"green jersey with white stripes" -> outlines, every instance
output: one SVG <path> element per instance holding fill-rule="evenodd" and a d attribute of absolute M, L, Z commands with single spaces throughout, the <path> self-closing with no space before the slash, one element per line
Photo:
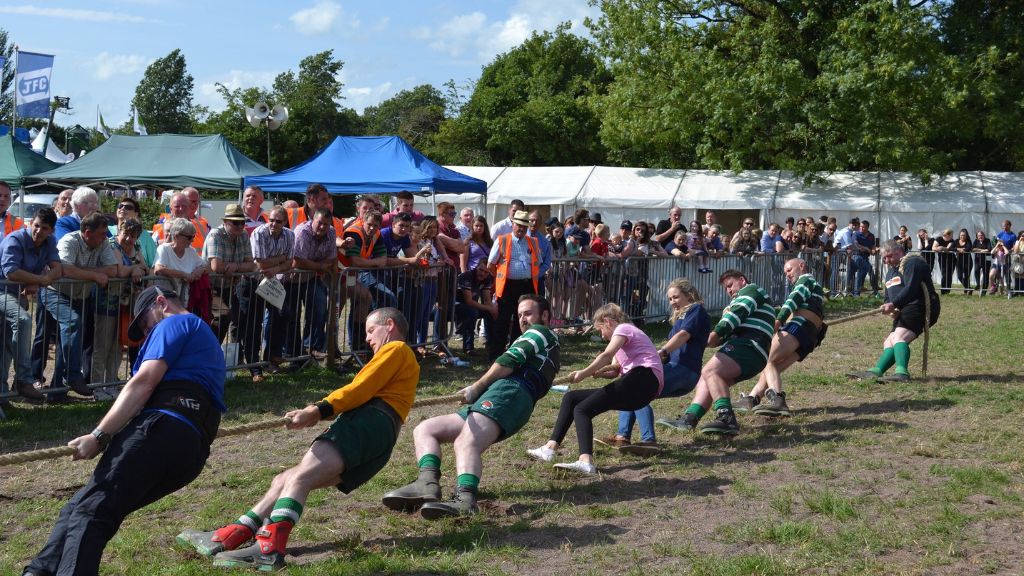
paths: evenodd
<path fill-rule="evenodd" d="M 824 319 L 824 289 L 811 274 L 807 273 L 800 276 L 793 287 L 786 302 L 779 308 L 776 318 L 782 323 L 798 310 L 807 310 L 815 314 L 820 318 Z"/>
<path fill-rule="evenodd" d="M 767 350 L 774 334 L 774 324 L 776 311 L 770 302 L 768 294 L 755 284 L 748 283 L 736 295 L 725 309 L 722 317 L 713 330 L 723 341 L 732 336 L 744 337 L 755 340 Z"/>

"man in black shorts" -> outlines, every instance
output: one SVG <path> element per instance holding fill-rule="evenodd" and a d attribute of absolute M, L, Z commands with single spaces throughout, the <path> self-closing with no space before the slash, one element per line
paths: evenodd
<path fill-rule="evenodd" d="M 875 367 L 861 372 L 849 373 L 849 377 L 856 379 L 904 382 L 909 380 L 910 343 L 925 331 L 926 297 L 928 301 L 928 327 L 937 323 L 940 312 L 940 302 L 932 281 L 930 268 L 926 260 L 919 254 L 905 254 L 902 244 L 889 240 L 882 244 L 882 259 L 889 268 L 886 280 L 886 301 L 882 308 L 882 312 L 894 317 L 892 332 L 887 337 L 883 346 L 883 352 Z M 885 372 L 895 364 L 896 369 L 892 375 L 884 376 Z"/>
<path fill-rule="evenodd" d="M 537 401 L 547 393 L 559 368 L 559 343 L 556 335 L 547 327 L 550 317 L 550 306 L 546 299 L 534 294 L 520 296 L 517 311 L 522 333 L 476 382 L 460 391 L 467 405 L 455 413 L 431 418 L 419 424 L 414 431 L 415 446 L 420 475 L 416 481 L 384 495 L 383 502 L 389 509 L 410 511 L 420 507 L 422 517 L 432 520 L 450 516 L 471 515 L 477 513 L 476 496 L 482 470 L 482 453 L 492 445 L 513 435 L 527 423 Z M 441 446 L 445 443 L 453 443 L 456 461 L 457 485 L 454 499 L 448 502 L 440 502 L 440 468 Z"/>
<path fill-rule="evenodd" d="M 788 298 L 778 309 L 775 322 L 776 333 L 772 340 L 768 361 L 750 395 L 741 395 L 734 405 L 737 411 L 750 411 L 761 416 L 789 416 L 790 412 L 781 385 L 781 373 L 796 362 L 801 361 L 818 346 L 824 337 L 826 327 L 823 322 L 824 310 L 824 289 L 808 271 L 807 262 L 795 257 L 784 264 L 784 272 L 792 288 Z"/>

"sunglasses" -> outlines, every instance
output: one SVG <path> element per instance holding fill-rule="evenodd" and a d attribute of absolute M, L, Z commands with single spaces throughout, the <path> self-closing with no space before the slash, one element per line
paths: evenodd
<path fill-rule="evenodd" d="M 128 204 L 120 204 L 119 206 L 118 204 L 118 209 L 135 211 L 135 209 L 134 205 Z"/>
<path fill-rule="evenodd" d="M 753 226 L 754 223 L 752 222 L 744 222 L 743 225 L 746 226 Z"/>

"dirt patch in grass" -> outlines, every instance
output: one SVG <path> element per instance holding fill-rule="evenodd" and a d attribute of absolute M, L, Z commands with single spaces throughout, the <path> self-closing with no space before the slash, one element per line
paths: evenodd
<path fill-rule="evenodd" d="M 1019 303 L 946 296 L 942 320 L 933 332 L 928 379 L 889 385 L 847 382 L 842 373 L 872 366 L 889 325 L 881 317 L 835 326 L 820 349 L 784 375 L 794 417 L 778 420 L 741 415 L 741 435 L 725 441 L 658 429 L 664 452 L 646 460 L 597 446 L 595 456 L 601 474 L 591 478 L 568 477 L 526 457 L 524 449 L 541 444 L 550 432 L 561 396 L 552 393 L 538 404 L 533 420 L 522 432 L 486 452 L 480 516 L 434 523 L 383 508 L 379 496 L 415 477 L 411 428 L 425 417 L 450 411 L 448 406 L 414 411 L 390 463 L 372 482 L 348 496 L 329 491 L 313 495 L 291 541 L 290 560 L 294 574 L 372 573 L 559 574 L 591 573 L 696 574 L 1024 574 L 1019 524 L 1024 508 L 1019 366 L 992 350 L 1020 339 Z M 238 517 L 260 496 L 273 474 L 296 462 L 318 430 L 282 431 L 218 440 L 206 471 L 187 489 L 132 516 L 107 551 L 105 573 L 161 573 L 204 574 L 209 561 L 172 545 L 174 533 L 186 527 L 210 528 Z M 85 480 L 93 465 L 62 460 L 0 468 L 0 523 L 9 531 L 0 550 L 0 575 L 15 574 L 48 534 L 60 504 Z M 327 375 L 262 402 L 266 416 L 314 399 L 339 383 Z M 423 396 L 451 393 L 479 371 L 444 371 L 430 365 L 424 372 Z M 600 348 L 582 338 L 565 343 L 571 363 L 580 365 Z M 445 495 L 454 487 L 454 459 L 446 446 L 442 463 Z M 684 400 L 665 399 L 654 404 L 657 416 L 675 416 Z M 594 434 L 604 435 L 616 429 L 614 413 L 598 417 Z M 576 459 L 573 429 L 557 461 Z M 913 345 L 912 373 L 920 373 L 920 345 Z M 749 391 L 750 381 L 733 392 Z"/>

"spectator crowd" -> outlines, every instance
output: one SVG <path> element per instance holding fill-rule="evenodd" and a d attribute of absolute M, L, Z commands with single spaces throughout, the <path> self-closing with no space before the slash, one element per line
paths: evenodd
<path fill-rule="evenodd" d="M 189 310 L 211 324 L 224 345 L 229 364 L 247 367 L 254 382 L 262 381 L 265 372 L 300 368 L 305 359 L 324 359 L 330 338 L 340 333 L 354 363 L 367 353 L 365 320 L 372 310 L 394 306 L 410 320 L 407 340 L 423 353 L 456 335 L 464 354 L 478 354 L 475 344 L 482 330 L 488 358 L 493 361 L 520 335 L 516 309 L 520 295 L 537 292 L 551 300 L 554 328 L 585 325 L 602 305 L 615 302 L 630 318 L 643 319 L 651 293 L 648 277 L 655 258 L 686 262 L 696 276 L 736 267 L 737 257 L 767 268 L 780 296 L 786 288 L 781 266 L 789 257 L 803 257 L 833 297 L 879 294 L 879 243 L 868 220 L 852 219 L 840 229 L 835 217 L 789 218 L 760 230 L 755 219 L 744 219 L 738 231 L 725 230 L 710 209 L 700 221 L 684 222 L 678 206 L 657 222 L 623 220 L 617 227 L 583 208 L 561 221 L 513 200 L 505 218 L 491 224 L 486 217 L 441 201 L 432 216 L 417 210 L 412 193 L 399 193 L 390 212 L 375 195 L 359 197 L 351 218 L 334 217 L 332 198 L 322 185 L 310 184 L 301 203 L 290 201 L 263 212 L 264 194 L 257 186 L 245 188 L 241 204 L 229 204 L 218 226 L 199 215 L 200 191 L 190 187 L 171 194 L 167 212 L 152 226 L 143 226 L 139 203 L 129 196 L 118 200 L 114 226 L 100 211 L 98 193 L 87 187 L 64 191 L 26 223 L 10 214 L 11 189 L 0 181 L 0 215 L 4 223 L 0 254 L 0 296 L 5 320 L 0 357 L 4 378 L 1 394 L 9 387 L 27 401 L 67 402 L 68 392 L 110 400 L 118 389 L 102 385 L 120 380 L 125 353 L 131 367 L 140 346 L 126 334 L 132 298 L 144 285 L 155 284 L 178 295 Z M 1007 220 L 997 234 L 946 229 L 934 237 L 923 229 L 912 235 L 904 225 L 894 239 L 910 251 L 919 251 L 939 276 L 942 294 L 952 292 L 954 278 L 965 293 L 1024 292 L 1024 232 L 1015 233 Z M 346 309 L 342 323 L 330 312 Z M 52 346 L 54 367 L 46 372 Z"/>

